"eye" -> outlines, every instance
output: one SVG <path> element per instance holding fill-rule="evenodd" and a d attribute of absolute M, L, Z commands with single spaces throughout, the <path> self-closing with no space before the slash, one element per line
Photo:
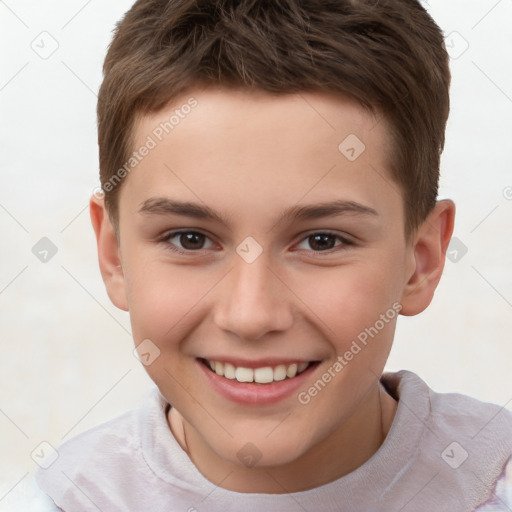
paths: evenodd
<path fill-rule="evenodd" d="M 204 234 L 198 231 L 186 230 L 169 232 L 159 240 L 164 243 L 172 250 L 179 253 L 184 254 L 192 252 L 196 252 L 214 247 L 214 243 Z M 330 232 L 315 232 L 304 238 L 297 246 L 298 249 L 316 252 L 327 252 L 340 247 L 340 248 L 353 245 L 353 242 L 347 238 Z"/>
<path fill-rule="evenodd" d="M 340 246 L 348 246 L 353 245 L 353 242 L 344 237 L 328 232 L 316 232 L 307 236 L 297 247 L 298 249 L 312 250 L 316 252 L 325 252 Z M 303 245 L 309 246 L 307 248 Z M 335 242 L 339 241 L 339 243 Z"/>
<path fill-rule="evenodd" d="M 170 249 L 180 253 L 192 252 L 213 247 L 213 243 L 207 236 L 200 232 L 194 231 L 176 231 L 168 233 L 160 240 L 169 245 Z"/>

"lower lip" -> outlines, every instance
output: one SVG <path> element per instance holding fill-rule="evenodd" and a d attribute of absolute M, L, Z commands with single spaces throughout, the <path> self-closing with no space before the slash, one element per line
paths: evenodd
<path fill-rule="evenodd" d="M 207 368 L 205 364 L 198 360 L 199 369 L 203 373 L 211 387 L 221 395 L 231 401 L 241 404 L 254 406 L 269 405 L 277 403 L 297 393 L 298 390 L 305 385 L 305 381 L 314 370 L 318 363 L 314 363 L 296 377 L 270 383 L 266 384 L 248 383 L 240 383 L 236 379 L 232 380 L 226 378 L 218 375 L 214 372 Z"/>

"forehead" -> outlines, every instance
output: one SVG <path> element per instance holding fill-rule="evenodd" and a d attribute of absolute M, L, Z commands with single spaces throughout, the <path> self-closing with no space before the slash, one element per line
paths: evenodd
<path fill-rule="evenodd" d="M 195 140 L 189 140 L 190 144 L 205 146 L 219 134 L 218 129 L 224 134 L 243 137 L 249 142 L 251 136 L 257 142 L 273 149 L 279 143 L 281 151 L 286 149 L 286 142 L 303 138 L 306 133 L 310 147 L 314 145 L 320 149 L 332 145 L 332 140 L 351 133 L 365 139 L 368 132 L 381 125 L 371 144 L 382 146 L 382 135 L 386 136 L 388 129 L 384 117 L 378 113 L 371 113 L 353 100 L 339 95 L 317 92 L 306 92 L 294 94 L 272 94 L 262 91 L 250 91 L 242 89 L 208 88 L 193 90 L 176 98 L 160 111 L 141 116 L 135 121 L 133 129 L 135 146 L 142 144 L 146 135 L 152 135 L 159 142 L 171 135 L 177 139 L 187 128 L 195 130 Z M 279 128 L 284 128 L 277 141 L 273 136 L 264 136 Z M 184 136 L 189 137 L 189 131 Z"/>
<path fill-rule="evenodd" d="M 183 95 L 158 112 L 140 117 L 134 125 L 134 150 L 151 147 L 134 167 L 128 178 L 139 202 L 157 193 L 179 193 L 191 198 L 210 199 L 213 206 L 235 206 L 238 199 L 246 202 L 261 201 L 261 193 L 265 193 L 269 206 L 284 200 L 297 203 L 303 198 L 308 200 L 333 199 L 346 195 L 346 199 L 377 204 L 386 196 L 383 189 L 387 188 L 388 198 L 400 203 L 398 189 L 389 172 L 388 158 L 390 134 L 384 118 L 368 111 L 352 100 L 326 93 L 274 94 L 241 90 L 211 89 L 197 89 Z"/>

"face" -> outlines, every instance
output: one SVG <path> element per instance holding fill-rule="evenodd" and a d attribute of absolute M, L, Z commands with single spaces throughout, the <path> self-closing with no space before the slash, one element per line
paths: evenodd
<path fill-rule="evenodd" d="M 150 147 L 123 182 L 119 197 L 119 241 L 121 293 L 111 292 L 115 304 L 129 311 L 136 345 L 144 343 L 152 363 L 144 368 L 181 417 L 187 435 L 212 456 L 239 467 L 249 455 L 268 468 L 288 465 L 336 439 L 346 429 L 364 429 L 377 404 L 368 399 L 380 376 L 391 346 L 397 315 L 414 267 L 413 250 L 404 237 L 404 212 L 401 191 L 390 175 L 387 149 L 390 144 L 387 125 L 347 99 L 320 93 L 281 96 L 210 89 L 191 92 L 156 114 L 139 119 L 135 127 L 134 148 Z"/>

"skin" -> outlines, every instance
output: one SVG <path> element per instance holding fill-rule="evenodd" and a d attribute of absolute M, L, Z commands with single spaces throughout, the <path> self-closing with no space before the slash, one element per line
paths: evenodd
<path fill-rule="evenodd" d="M 198 358 L 239 357 L 250 361 L 265 358 L 320 362 L 301 389 L 308 390 L 349 348 L 353 340 L 396 303 L 401 303 L 403 315 L 416 315 L 430 304 L 444 265 L 444 255 L 452 233 L 455 209 L 452 201 L 441 201 L 410 239 L 406 239 L 402 193 L 389 171 L 389 127 L 350 100 L 324 93 L 277 96 L 261 93 L 197 88 L 157 113 L 140 118 L 134 127 L 134 148 L 140 147 L 155 128 L 193 95 L 199 103 L 134 169 L 123 181 L 119 197 L 119 238 L 112 227 L 101 198 L 91 197 L 91 216 L 97 239 L 100 268 L 110 299 L 118 307 L 129 312 L 136 346 L 147 338 L 159 348 L 160 356 L 145 369 L 172 406 L 168 418 L 171 431 L 202 474 L 216 485 L 239 492 L 280 493 L 301 491 L 328 483 L 358 468 L 378 450 L 392 423 L 398 403 L 378 384 L 393 341 L 396 316 L 306 405 L 299 403 L 296 393 L 274 405 L 235 405 L 208 386 L 198 367 Z M 351 201 L 375 210 L 376 214 L 349 212 L 312 219 L 280 218 L 285 209 L 335 200 Z M 140 212 L 142 204 L 150 198 L 169 198 L 210 207 L 227 223 L 177 214 Z M 352 163 L 337 148 L 350 133 L 365 142 L 366 150 Z M 264 250 L 254 262 L 248 264 L 235 250 L 250 235 Z M 262 456 L 254 467 L 245 467 L 236 454 L 250 441 Z M 169 232 L 183 229 L 204 234 L 187 246 L 187 239 Z M 327 232 L 326 246 L 317 245 L 311 235 Z"/>

